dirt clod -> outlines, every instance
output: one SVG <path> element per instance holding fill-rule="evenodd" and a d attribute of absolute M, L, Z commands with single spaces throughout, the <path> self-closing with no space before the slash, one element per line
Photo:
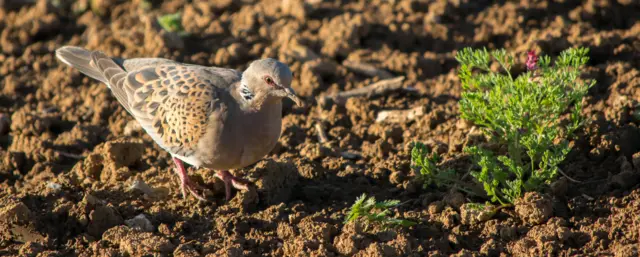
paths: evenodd
<path fill-rule="evenodd" d="M 270 204 L 275 204 L 287 201 L 292 197 L 292 192 L 293 188 L 298 182 L 298 174 L 295 169 L 295 168 L 289 161 L 282 162 L 278 162 L 271 160 L 265 160 L 257 164 L 253 173 L 254 175 L 259 177 L 259 180 L 255 182 L 257 188 L 260 194 L 260 200 Z"/>
<path fill-rule="evenodd" d="M 136 233 L 127 227 L 125 226 L 115 226 L 104 232 L 103 236 L 103 240 L 115 245 L 118 245 L 121 252 L 130 255 L 141 255 L 157 253 L 158 254 L 167 254 L 173 252 L 175 246 L 170 241 L 163 237 L 155 235 L 149 232 L 140 232 Z"/>
<path fill-rule="evenodd" d="M 465 202 L 466 201 L 464 195 L 458 192 L 454 191 L 453 191 L 445 195 L 444 199 L 443 199 L 446 204 L 454 208 L 459 209 Z"/>
<path fill-rule="evenodd" d="M 103 232 L 112 227 L 122 224 L 123 220 L 119 213 L 112 207 L 106 206 L 98 206 L 90 212 L 89 217 L 89 223 L 87 229 L 88 233 L 94 236 L 99 238 Z"/>
<path fill-rule="evenodd" d="M 640 172 L 636 170 L 628 160 L 623 155 L 617 160 L 620 165 L 620 172 L 611 178 L 611 183 L 624 189 L 637 185 L 640 181 Z"/>
<path fill-rule="evenodd" d="M 14 199 L 3 199 L 0 203 L 1 208 L 0 211 L 0 221 L 4 223 L 15 224 L 26 224 L 30 222 L 32 218 L 32 214 L 28 207 L 23 203 Z"/>
<path fill-rule="evenodd" d="M 515 204 L 515 212 L 519 215 L 520 219 L 526 223 L 531 225 L 535 225 L 543 223 L 547 221 L 551 216 L 553 212 L 553 206 L 551 200 L 546 196 L 542 194 L 535 192 L 527 192 L 522 199 L 519 199 Z"/>

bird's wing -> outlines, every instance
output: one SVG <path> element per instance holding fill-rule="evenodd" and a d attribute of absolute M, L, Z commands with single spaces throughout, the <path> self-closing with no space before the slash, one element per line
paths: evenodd
<path fill-rule="evenodd" d="M 225 69 L 213 69 L 200 66 L 179 64 L 174 62 L 155 65 L 142 65 L 140 69 L 125 71 L 111 59 L 99 52 L 92 52 L 92 65 L 103 74 L 119 102 L 131 113 L 151 137 L 163 148 L 175 155 L 188 157 L 194 154 L 198 142 L 202 138 L 211 119 L 218 123 L 225 123 L 227 106 L 220 94 L 228 94 L 227 89 L 235 80 L 225 73 Z"/>
<path fill-rule="evenodd" d="M 148 67 L 154 67 L 164 65 L 181 65 L 189 67 L 196 67 L 200 69 L 204 69 L 215 74 L 215 76 L 223 80 L 225 82 L 216 84 L 218 87 L 222 87 L 225 85 L 231 85 L 242 77 L 239 71 L 231 69 L 215 67 L 206 67 L 197 65 L 189 64 L 183 64 L 176 62 L 172 60 L 161 58 L 146 58 L 118 59 L 112 58 L 127 71 L 132 71 L 137 70 Z"/>
<path fill-rule="evenodd" d="M 111 58 L 115 59 L 116 63 L 123 67 L 127 71 L 133 71 L 141 69 L 145 67 L 174 64 L 181 64 L 172 60 L 161 58 L 137 58 L 125 59 Z"/>

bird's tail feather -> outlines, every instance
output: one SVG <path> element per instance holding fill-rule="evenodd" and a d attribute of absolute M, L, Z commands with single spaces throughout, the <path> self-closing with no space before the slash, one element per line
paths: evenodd
<path fill-rule="evenodd" d="M 63 62 L 77 69 L 82 73 L 86 75 L 102 82 L 107 85 L 118 100 L 125 108 L 129 112 L 128 99 L 126 93 L 122 90 L 123 84 L 123 80 L 127 74 L 123 67 L 119 64 L 117 59 L 107 57 L 104 53 L 97 51 L 90 51 L 79 47 L 69 46 L 65 46 L 56 50 L 56 56 Z"/>
<path fill-rule="evenodd" d="M 109 81 L 108 80 L 99 69 L 91 64 L 92 58 L 91 56 L 92 52 L 79 47 L 69 46 L 65 46 L 56 50 L 56 57 L 66 64 L 72 67 L 78 69 L 82 73 L 90 77 L 100 81 L 108 85 Z"/>

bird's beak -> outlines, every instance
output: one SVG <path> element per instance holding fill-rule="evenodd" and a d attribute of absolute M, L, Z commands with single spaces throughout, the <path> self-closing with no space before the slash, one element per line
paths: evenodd
<path fill-rule="evenodd" d="M 290 88 L 286 88 L 285 86 L 284 91 L 286 92 L 286 96 L 296 103 L 298 106 L 303 107 L 305 104 L 303 100 L 295 94 L 295 92 Z"/>

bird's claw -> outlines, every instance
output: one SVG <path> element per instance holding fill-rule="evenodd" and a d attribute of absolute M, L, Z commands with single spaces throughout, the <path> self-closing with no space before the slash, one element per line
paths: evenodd
<path fill-rule="evenodd" d="M 234 176 L 230 173 L 227 171 L 219 171 L 214 175 L 218 178 L 223 181 L 225 185 L 225 189 L 226 201 L 230 201 L 232 197 L 231 196 L 231 189 L 232 187 L 239 190 L 248 191 L 251 184 L 252 183 L 248 181 Z"/>
<path fill-rule="evenodd" d="M 193 183 L 186 175 L 185 177 L 181 182 L 181 189 L 183 197 L 185 200 L 187 198 L 187 194 L 186 191 L 190 191 L 188 192 L 197 199 L 201 201 L 208 201 L 202 195 L 197 192 L 197 189 L 202 190 L 203 190 L 203 187 L 199 186 L 200 185 Z"/>

